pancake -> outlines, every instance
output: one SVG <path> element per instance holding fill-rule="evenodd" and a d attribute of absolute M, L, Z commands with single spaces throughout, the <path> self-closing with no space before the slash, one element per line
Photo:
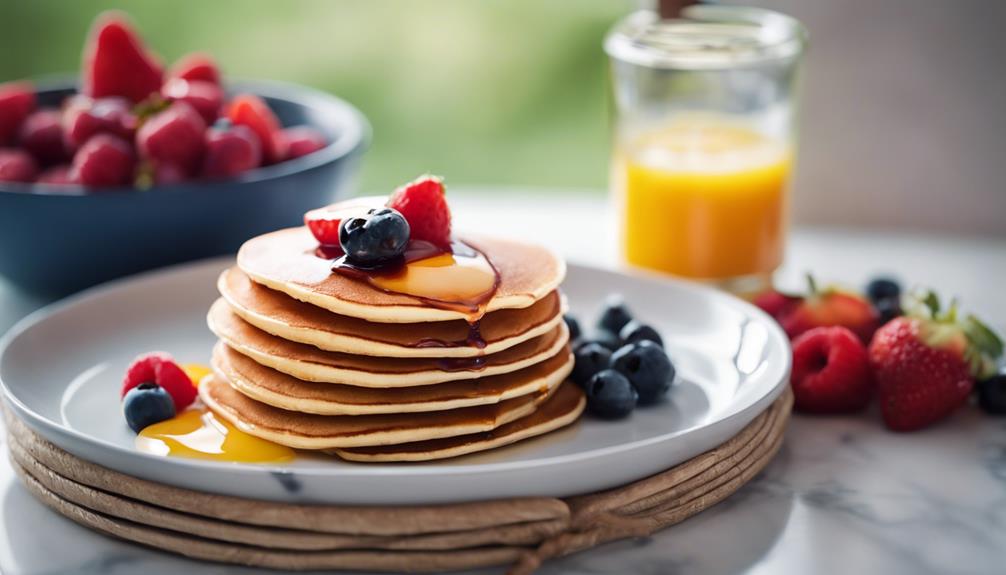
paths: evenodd
<path fill-rule="evenodd" d="M 461 436 L 392 445 L 332 450 L 333 453 L 345 459 L 360 462 L 386 462 L 405 461 L 414 462 L 448 458 L 493 449 L 546 433 L 573 423 L 583 412 L 586 402 L 582 392 L 573 382 L 567 381 L 561 385 L 557 391 L 531 415 L 501 426 L 492 431 Z"/>
<path fill-rule="evenodd" d="M 218 300 L 208 313 L 208 323 L 211 330 L 232 349 L 263 365 L 302 380 L 310 382 L 343 384 L 364 387 L 389 388 L 420 386 L 499 375 L 526 368 L 557 354 L 568 343 L 568 330 L 562 321 L 546 334 L 536 337 L 494 354 L 477 358 L 444 359 L 430 358 L 376 358 L 321 350 L 311 345 L 291 342 L 264 332 L 241 319 L 222 300 Z"/>
<path fill-rule="evenodd" d="M 375 322 L 400 323 L 434 322 L 469 318 L 469 314 L 458 310 L 434 307 L 416 297 L 380 290 L 368 284 L 331 271 L 332 261 L 315 256 L 317 241 L 305 227 L 281 230 L 253 238 L 240 248 L 237 258 L 238 267 L 258 283 L 334 313 Z M 499 273 L 499 284 L 493 296 L 485 305 L 485 311 L 526 308 L 555 290 L 565 276 L 565 263 L 550 251 L 542 247 L 503 239 L 472 237 L 463 240 L 484 254 Z"/>
<path fill-rule="evenodd" d="M 556 388 L 572 371 L 573 359 L 567 347 L 547 360 L 522 370 L 477 380 L 446 383 L 428 386 L 379 390 L 371 388 L 305 382 L 263 366 L 231 349 L 221 342 L 214 349 L 212 367 L 238 391 L 255 400 L 280 408 L 299 412 L 326 415 L 364 415 L 382 413 L 403 413 L 440 411 L 480 405 L 497 404 L 505 400 Z"/>
<path fill-rule="evenodd" d="M 222 273 L 218 281 L 218 289 L 233 311 L 243 319 L 262 330 L 286 340 L 309 344 L 325 350 L 361 355 L 388 357 L 472 357 L 495 353 L 548 332 L 562 321 L 562 297 L 553 290 L 524 310 L 506 309 L 487 314 L 478 324 L 478 333 L 485 345 L 480 347 L 472 343 L 472 327 L 464 320 L 443 321 L 406 324 L 376 323 L 332 313 L 257 284 L 240 270 L 233 268 Z"/>
<path fill-rule="evenodd" d="M 308 414 L 285 410 L 256 401 L 235 390 L 218 372 L 201 380 L 199 387 L 199 396 L 207 407 L 246 433 L 276 443 L 294 448 L 316 450 L 395 444 L 486 432 L 535 412 L 537 403 L 547 398 L 547 394 L 537 393 L 506 400 L 496 404 L 469 407 L 446 411 L 415 413 L 348 416 Z"/>

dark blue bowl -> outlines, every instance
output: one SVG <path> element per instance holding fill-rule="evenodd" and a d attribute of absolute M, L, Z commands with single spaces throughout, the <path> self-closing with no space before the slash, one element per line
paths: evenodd
<path fill-rule="evenodd" d="M 229 93 L 248 92 L 262 96 L 285 126 L 308 124 L 322 131 L 331 143 L 323 149 L 297 159 L 253 170 L 231 180 L 189 182 L 141 191 L 127 188 L 85 190 L 75 187 L 0 183 L 0 273 L 14 284 L 37 293 L 53 296 L 66 294 L 117 277 L 170 264 L 233 252 L 247 239 L 271 230 L 302 224 L 303 213 L 347 195 L 370 135 L 370 125 L 359 111 L 346 102 L 328 94 L 300 86 L 269 82 L 241 82 L 229 86 Z M 39 88 L 40 106 L 56 106 L 75 89 L 70 81 Z"/>

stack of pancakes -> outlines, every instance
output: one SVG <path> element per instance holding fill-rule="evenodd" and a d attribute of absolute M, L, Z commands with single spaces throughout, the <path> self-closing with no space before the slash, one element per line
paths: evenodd
<path fill-rule="evenodd" d="M 207 315 L 210 329 L 220 338 L 212 357 L 213 374 L 200 384 L 200 396 L 208 407 L 247 433 L 290 447 L 328 452 L 354 461 L 420 461 L 456 456 L 501 446 L 551 431 L 577 420 L 585 404 L 581 391 L 566 379 L 573 366 L 568 330 L 562 320 L 563 300 L 557 289 L 565 274 L 564 263 L 547 250 L 522 243 L 482 238 L 466 242 L 487 257 L 497 275 L 497 286 L 474 313 L 423 298 L 380 290 L 366 281 L 332 272 L 332 261 L 317 254 L 317 243 L 305 228 L 291 228 L 253 238 L 238 253 L 237 266 L 222 273 L 218 285 L 221 296 Z"/>

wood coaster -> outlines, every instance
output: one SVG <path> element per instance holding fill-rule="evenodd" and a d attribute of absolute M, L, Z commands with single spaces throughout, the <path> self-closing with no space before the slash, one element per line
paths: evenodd
<path fill-rule="evenodd" d="M 793 400 L 789 390 L 730 441 L 655 476 L 607 491 L 568 498 L 526 498 L 447 505 L 404 507 L 309 505 L 276 503 L 204 493 L 142 480 L 81 460 L 43 439 L 8 412 L 9 454 L 15 470 L 30 493 L 54 510 L 87 527 L 120 538 L 198 559 L 288 570 L 337 569 L 432 572 L 510 564 L 512 573 L 530 573 L 549 557 L 565 555 L 609 541 L 648 534 L 681 521 L 723 500 L 762 470 L 780 446 Z"/>

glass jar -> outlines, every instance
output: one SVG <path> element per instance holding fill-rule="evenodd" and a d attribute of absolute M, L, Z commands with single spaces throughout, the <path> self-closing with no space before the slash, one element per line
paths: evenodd
<path fill-rule="evenodd" d="M 618 24 L 606 38 L 604 47 L 610 58 L 614 124 L 611 185 L 620 207 L 622 250 L 627 263 L 713 283 L 734 292 L 756 292 L 770 283 L 772 273 L 782 262 L 786 234 L 790 176 L 793 172 L 797 74 L 805 43 L 805 31 L 797 20 L 765 9 L 707 5 L 685 7 L 681 18 L 663 20 L 651 11 L 636 12 Z"/>

